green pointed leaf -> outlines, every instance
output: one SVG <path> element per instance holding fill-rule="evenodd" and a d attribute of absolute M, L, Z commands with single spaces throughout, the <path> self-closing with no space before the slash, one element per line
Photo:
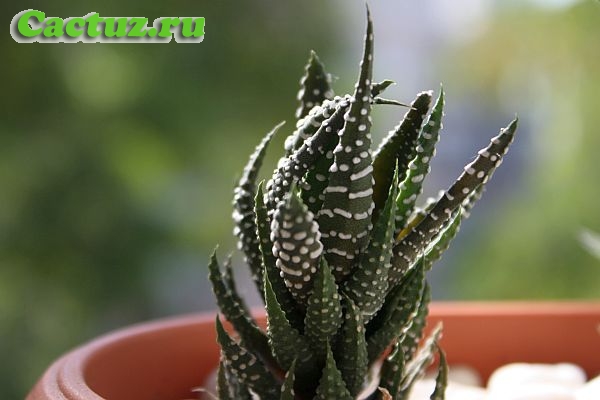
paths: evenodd
<path fill-rule="evenodd" d="M 235 224 L 235 233 L 238 238 L 238 246 L 243 251 L 246 263 L 249 265 L 252 278 L 257 286 L 258 290 L 262 293 L 262 259 L 259 248 L 259 244 L 256 229 L 256 217 L 254 211 L 255 188 L 257 176 L 265 155 L 268 146 L 273 136 L 284 123 L 280 123 L 270 132 L 265 137 L 257 147 L 246 165 L 242 176 L 234 192 L 234 206 L 233 217 Z"/>
<path fill-rule="evenodd" d="M 300 186 L 302 190 L 301 195 L 303 201 L 308 207 L 310 211 L 316 214 L 320 211 L 325 197 L 324 193 L 329 183 L 329 170 L 333 162 L 333 158 L 320 157 L 314 164 L 312 169 L 310 169 L 301 183 Z"/>
<path fill-rule="evenodd" d="M 322 374 L 316 394 L 315 400 L 355 400 L 349 392 L 345 385 L 344 381 L 340 372 L 337 367 L 330 347 L 328 345 L 327 350 L 327 355 L 326 364 L 323 370 Z"/>
<path fill-rule="evenodd" d="M 403 283 L 394 288 L 386 298 L 386 302 L 370 326 L 367 338 L 369 361 L 371 363 L 381 356 L 382 353 L 396 340 L 408 331 L 411 323 L 417 314 L 422 297 L 425 283 L 425 276 L 422 261 L 418 266 L 412 270 Z"/>
<path fill-rule="evenodd" d="M 270 346 L 276 359 L 280 367 L 285 370 L 289 370 L 296 359 L 300 369 L 309 369 L 315 366 L 315 360 L 311 349 L 308 340 L 292 327 L 287 319 L 285 314 L 278 302 L 274 293 L 269 279 L 265 275 L 265 295 L 267 315 L 267 329 Z"/>
<path fill-rule="evenodd" d="M 349 105 L 348 101 L 342 98 L 336 101 L 335 111 L 321 123 L 317 123 L 313 128 L 317 129 L 315 133 L 304 140 L 300 148 L 292 153 L 289 157 L 280 160 L 280 165 L 275 171 L 272 178 L 267 184 L 268 194 L 268 198 L 267 205 L 269 210 L 273 210 L 284 198 L 289 193 L 292 186 L 297 184 L 304 175 L 311 169 L 313 164 L 320 158 L 327 157 L 337 142 L 332 137 L 337 139 L 338 131 L 342 128 L 344 121 L 344 115 Z"/>
<path fill-rule="evenodd" d="M 365 338 L 365 333 L 362 315 L 352 300 L 346 297 L 344 302 L 346 311 L 343 324 L 336 351 L 337 364 L 348 390 L 352 396 L 356 397 L 360 391 L 367 376 L 368 367 L 367 346 Z"/>
<path fill-rule="evenodd" d="M 434 263 L 441 258 L 442 254 L 449 248 L 450 243 L 456 236 L 459 230 L 462 217 L 462 212 L 460 208 L 452 218 L 447 227 L 443 229 L 439 236 L 426 252 L 424 258 L 425 270 L 429 271 Z"/>
<path fill-rule="evenodd" d="M 283 383 L 281 387 L 281 391 L 280 400 L 295 400 L 294 382 L 295 380 L 295 361 L 294 361 L 287 372 Z"/>
<path fill-rule="evenodd" d="M 217 376 L 217 394 L 219 400 L 234 400 L 232 393 L 230 392 L 230 388 L 228 384 L 224 365 L 222 360 L 219 365 Z"/>
<path fill-rule="evenodd" d="M 377 83 L 373 83 L 371 89 L 371 95 L 373 96 L 377 96 L 387 89 L 390 86 L 395 84 L 395 82 L 391 80 L 386 80 Z"/>
<path fill-rule="evenodd" d="M 285 150 L 286 150 L 284 159 L 287 158 L 300 148 L 309 137 L 313 136 L 324 122 L 326 120 L 333 114 L 340 105 L 348 103 L 350 99 L 349 94 L 342 97 L 338 96 L 330 100 L 324 100 L 321 105 L 316 106 L 309 111 L 306 115 L 299 119 L 296 125 L 296 129 L 286 138 L 284 146 Z"/>
<path fill-rule="evenodd" d="M 476 202 L 480 200 L 486 187 L 485 182 L 476 189 L 463 201 L 462 206 L 462 215 L 465 219 L 469 217 L 470 213 Z"/>
<path fill-rule="evenodd" d="M 396 221 L 396 225 L 397 231 L 403 230 L 410 216 L 413 214 L 416 201 L 418 197 L 422 192 L 422 188 L 423 182 L 430 170 L 430 163 L 435 153 L 435 147 L 439 139 L 439 133 L 442 126 L 442 120 L 444 104 L 444 93 L 442 89 L 430 115 L 425 122 L 421 130 L 417 141 L 415 157 L 410 161 L 405 179 L 400 184 L 400 191 L 397 198 Z"/>
<path fill-rule="evenodd" d="M 418 351 L 412 360 L 406 364 L 405 372 L 399 393 L 399 398 L 403 398 L 407 396 L 416 380 L 422 377 L 425 373 L 428 366 L 433 362 L 435 353 L 438 346 L 437 344 L 441 336 L 442 329 L 441 324 L 438 324 L 431 333 L 429 337 L 425 341 L 422 347 Z"/>
<path fill-rule="evenodd" d="M 437 373 L 436 382 L 435 389 L 431 396 L 430 395 L 430 400 L 444 400 L 446 388 L 448 384 L 448 366 L 445 353 L 438 344 L 437 349 L 439 356 L 438 375 Z"/>
<path fill-rule="evenodd" d="M 327 150 L 322 156 L 317 158 L 314 162 L 309 165 L 309 169 L 301 181 L 299 186 L 302 190 L 301 195 L 303 201 L 312 213 L 317 214 L 321 208 L 325 197 L 325 191 L 329 182 L 330 169 L 334 160 L 332 151 L 338 143 L 339 139 L 337 134 L 343 125 L 343 121 L 340 115 L 339 123 L 334 126 L 336 134 L 330 134 L 324 138 L 328 141 L 320 146 Z M 336 103 L 343 104 L 346 108 L 351 100 L 350 96 L 346 96 L 342 103 L 339 99 Z M 316 130 L 315 126 L 312 122 L 306 130 L 310 128 Z"/>
<path fill-rule="evenodd" d="M 480 186 L 471 192 L 467 198 L 462 203 L 463 217 L 468 218 L 472 209 L 477 201 L 481 198 L 485 190 L 486 184 L 493 175 L 497 167 L 501 164 L 503 157 L 507 152 L 509 146 L 514 139 L 514 135 L 518 122 L 516 118 L 506 129 L 509 134 L 505 135 L 501 134 L 493 140 L 489 148 L 480 150 L 479 154 L 483 156 L 489 156 L 491 161 L 495 163 L 493 169 L 492 167 Z M 498 158 L 494 157 L 494 153 L 501 156 Z"/>
<path fill-rule="evenodd" d="M 419 93 L 401 122 L 392 130 L 388 134 L 374 154 L 373 169 L 373 175 L 375 182 L 373 189 L 373 198 L 375 205 L 375 216 L 384 207 L 392 180 L 395 166 L 399 167 L 399 177 L 400 181 L 404 180 L 409 162 L 413 159 L 416 154 L 416 142 L 424 119 L 428 112 L 431 101 L 432 94 L 429 90 L 428 92 Z"/>
<path fill-rule="evenodd" d="M 299 304 L 305 305 L 309 294 L 312 289 L 314 277 L 317 271 L 323 249 L 317 224 L 312 213 L 302 202 L 297 192 L 293 190 L 285 201 L 280 202 L 274 215 L 271 227 L 271 238 L 273 242 L 273 254 L 277 257 L 276 264 L 282 274 L 288 289 Z"/>
<path fill-rule="evenodd" d="M 310 341 L 312 347 L 317 355 L 326 354 L 326 349 L 334 335 L 336 334 L 342 324 L 342 312 L 340 295 L 338 293 L 338 289 L 331 271 L 326 261 L 322 259 L 320 267 L 316 275 L 313 288 L 312 293 L 308 299 L 305 321 L 305 334 Z"/>
<path fill-rule="evenodd" d="M 500 163 L 514 137 L 518 120 L 514 120 L 508 127 L 501 130 L 499 135 L 493 138 L 489 146 L 481 150 L 473 162 L 464 167 L 464 171 L 439 200 L 424 219 L 405 237 L 394 247 L 394 255 L 392 259 L 392 268 L 394 275 L 400 277 L 415 264 L 416 260 L 451 218 L 454 212 L 473 191 L 486 182 L 490 175 Z"/>
<path fill-rule="evenodd" d="M 367 30 L 359 77 L 350 108 L 344 117 L 345 122 L 340 134 L 339 145 L 333 150 L 334 162 L 330 169 L 330 175 L 322 208 L 318 215 L 319 226 L 321 227 L 322 239 L 325 249 L 325 256 L 338 282 L 350 274 L 357 262 L 356 258 L 363 251 L 367 244 L 369 231 L 372 229 L 371 216 L 373 208 L 372 195 L 372 181 L 370 121 L 373 38 L 373 29 L 372 20 L 368 17 Z"/>
<path fill-rule="evenodd" d="M 426 320 L 429 310 L 429 305 L 431 298 L 430 287 L 426 282 L 425 285 L 420 302 L 419 303 L 418 310 L 408 329 L 399 340 L 399 344 L 402 348 L 402 352 L 405 358 L 405 363 L 411 360 L 417 349 L 421 339 L 426 324 Z"/>
<path fill-rule="evenodd" d="M 325 71 L 324 66 L 314 51 L 311 51 L 308 63 L 305 68 L 305 73 L 300 82 L 301 88 L 298 94 L 298 99 L 300 103 L 295 115 L 299 119 L 307 115 L 312 108 L 320 105 L 324 100 L 333 98 L 334 94 L 331 85 L 331 76 Z"/>
<path fill-rule="evenodd" d="M 382 294 L 388 291 L 388 274 L 394 239 L 393 235 L 394 231 L 395 200 L 398 186 L 394 183 L 390 188 L 390 192 L 384 208 L 372 231 L 369 243 L 362 256 L 358 267 L 343 284 L 344 293 L 355 303 L 367 322 L 377 312 L 386 298 Z M 397 182 L 398 173 L 397 169 L 393 182 Z"/>
<path fill-rule="evenodd" d="M 404 302 L 408 301 L 406 297 L 408 296 L 412 298 L 418 295 L 422 289 L 422 285 L 426 281 L 422 262 L 404 276 L 403 280 L 394 286 L 389 288 L 385 298 L 384 304 L 367 326 L 367 338 L 369 338 L 387 324 L 397 310 L 403 309 Z"/>
<path fill-rule="evenodd" d="M 416 208 L 403 229 L 399 232 L 395 234 L 395 243 L 399 243 L 422 222 L 440 198 L 428 197 L 423 207 L 421 208 Z M 390 271 L 388 273 L 388 282 L 396 282 L 400 281 L 404 273 L 404 272 L 390 267 Z M 426 255 L 432 249 L 439 239 L 432 239 L 432 243 L 425 250 Z M 426 270 L 431 267 L 434 260 L 429 265 L 425 262 Z M 438 234 L 439 237 L 442 234 Z"/>
<path fill-rule="evenodd" d="M 247 311 L 247 307 L 243 306 L 243 301 L 235 291 L 235 287 L 228 287 L 225 283 L 215 252 L 213 252 L 209 265 L 209 279 L 212 284 L 213 289 L 219 308 L 225 317 L 233 326 L 239 335 L 243 343 L 266 362 L 272 363 L 273 360 L 266 335 L 260 329 L 252 317 Z"/>
<path fill-rule="evenodd" d="M 403 229 L 394 234 L 395 236 L 395 242 L 399 242 L 407 236 L 428 214 L 428 210 L 423 208 L 417 208 L 408 220 Z"/>
<path fill-rule="evenodd" d="M 262 188 L 264 183 L 262 181 L 257 188 L 257 195 L 255 201 L 255 211 L 257 218 L 258 235 L 260 244 L 260 249 L 265 270 L 278 303 L 281 307 L 293 327 L 299 330 L 303 330 L 303 323 L 304 317 L 298 309 L 298 305 L 290 292 L 287 288 L 284 280 L 280 275 L 280 271 L 276 264 L 276 258 L 273 254 L 273 244 L 270 238 L 271 230 L 271 224 L 269 221 L 268 213 L 265 205 Z"/>
<path fill-rule="evenodd" d="M 443 195 L 445 191 L 440 191 L 436 197 L 432 196 L 428 196 L 424 202 L 421 206 L 415 208 L 406 225 L 400 232 L 396 234 L 396 242 L 400 241 L 410 233 L 428 214 Z"/>
<path fill-rule="evenodd" d="M 400 345 L 396 344 L 393 351 L 384 361 L 381 370 L 381 379 L 380 383 L 382 387 L 386 389 L 392 396 L 393 399 L 395 397 L 400 389 L 405 369 L 405 358 Z"/>
<path fill-rule="evenodd" d="M 279 384 L 275 378 L 262 361 L 251 353 L 245 348 L 234 342 L 233 340 L 224 329 L 217 315 L 216 321 L 217 335 L 217 340 L 221 348 L 223 362 L 232 373 L 243 383 L 264 400 L 275 400 L 279 398 Z"/>
<path fill-rule="evenodd" d="M 238 295 L 237 290 L 237 286 L 235 280 L 232 263 L 232 256 L 233 255 L 229 254 L 223 263 L 224 270 L 222 274 L 223 283 L 231 290 L 233 300 L 244 310 L 244 314 L 251 315 L 247 306 L 242 298 Z"/>
<path fill-rule="evenodd" d="M 302 189 L 302 199 L 312 212 L 316 214 L 321 209 L 325 195 L 324 194 L 329 182 L 329 171 L 333 163 L 333 157 L 326 156 L 318 158 L 302 180 L 300 186 Z M 311 128 L 316 131 L 315 124 L 318 126 L 319 121 L 314 117 L 312 122 L 297 132 L 302 132 L 302 140 L 309 136 L 305 132 L 309 132 Z M 375 104 L 391 104 L 395 105 L 406 106 L 405 104 L 392 100 L 384 99 L 377 97 L 371 101 Z M 330 143 L 325 147 L 333 148 L 337 145 L 338 139 L 337 135 L 330 135 Z M 349 101 L 349 96 L 344 100 Z"/>
<path fill-rule="evenodd" d="M 393 105 L 405 107 L 411 107 L 410 105 L 400 102 L 396 100 L 379 97 L 375 97 L 371 100 L 373 104 L 382 105 Z"/>
<path fill-rule="evenodd" d="M 246 386 L 241 382 L 237 378 L 231 371 L 229 371 L 222 360 L 219 364 L 217 379 L 217 390 L 218 400 L 251 400 L 251 396 Z"/>

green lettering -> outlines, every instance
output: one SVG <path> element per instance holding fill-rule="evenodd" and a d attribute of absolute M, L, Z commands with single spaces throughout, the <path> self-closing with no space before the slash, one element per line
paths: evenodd
<path fill-rule="evenodd" d="M 98 29 L 98 25 L 103 22 L 104 22 L 104 18 L 103 18 L 97 13 L 93 13 L 88 16 L 85 20 L 85 21 L 87 25 L 87 36 L 93 38 L 97 37 L 102 34 L 102 31 Z"/>
<path fill-rule="evenodd" d="M 43 31 L 43 35 L 46 37 L 61 37 L 64 33 L 63 29 L 63 25 L 64 21 L 60 18 L 55 17 L 51 17 L 45 21 L 46 27 Z"/>
<path fill-rule="evenodd" d="M 204 29 L 205 19 L 202 17 L 194 19 L 190 17 L 185 17 L 187 18 L 182 18 L 182 27 L 181 32 L 182 36 L 187 38 L 192 37 L 200 37 L 204 36 Z M 193 23 L 195 25 L 192 32 L 192 27 Z"/>
<path fill-rule="evenodd" d="M 159 37 L 172 37 L 171 28 L 172 27 L 179 25 L 180 21 L 178 18 L 169 18 L 165 17 L 160 19 L 161 27 L 160 31 L 158 34 Z"/>
<path fill-rule="evenodd" d="M 104 35 L 109 38 L 114 37 L 127 37 L 127 22 L 128 24 L 127 18 L 118 18 L 110 17 L 104 19 L 105 25 Z"/>
<path fill-rule="evenodd" d="M 66 21 L 65 29 L 66 35 L 73 38 L 81 36 L 84 32 L 82 28 L 83 28 L 85 24 L 85 20 L 82 18 L 70 18 L 70 19 Z M 77 25 L 80 28 L 76 28 Z"/>
<path fill-rule="evenodd" d="M 147 18 L 139 17 L 133 17 L 131 18 L 130 19 L 129 24 L 131 28 L 128 33 L 128 37 L 141 37 L 145 36 L 146 32 L 144 28 L 145 28 L 148 21 L 148 19 Z"/>
<path fill-rule="evenodd" d="M 38 23 L 42 23 L 45 18 L 45 13 L 35 10 L 31 10 L 26 12 L 19 18 L 17 26 L 19 32 L 22 36 L 30 38 L 39 35 L 44 30 L 40 27 L 39 29 L 32 29 L 29 23 L 30 18 L 36 19 Z"/>

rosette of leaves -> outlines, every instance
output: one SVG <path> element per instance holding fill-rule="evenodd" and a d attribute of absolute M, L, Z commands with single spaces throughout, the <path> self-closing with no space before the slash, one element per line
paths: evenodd
<path fill-rule="evenodd" d="M 221 400 L 259 398 L 265 400 L 319 399 L 406 399 L 413 385 L 439 352 L 440 365 L 433 399 L 443 399 L 447 372 L 445 357 L 437 345 L 442 331 L 438 326 L 422 341 L 430 296 L 425 274 L 446 249 L 512 142 L 518 121 L 512 121 L 480 151 L 439 198 L 426 200 L 421 207 L 417 204 L 442 126 L 444 94 L 441 90 L 432 106 L 432 91 L 418 94 L 397 126 L 389 132 L 375 152 L 371 150 L 371 108 L 378 104 L 401 104 L 378 96 L 392 81 L 372 82 L 373 28 L 369 15 L 359 76 L 352 95 L 334 96 L 330 79 L 316 54 L 312 53 L 302 79 L 296 128 L 286 140 L 285 153 L 267 184 L 258 183 L 258 173 L 270 141 L 281 124 L 265 137 L 251 156 L 235 191 L 234 216 L 239 244 L 267 311 L 267 329 L 262 331 L 237 292 L 229 262 L 222 270 L 215 254 L 210 261 L 210 277 L 222 316 L 229 321 L 236 333 L 225 330 L 217 317 L 217 330 L 221 353 L 217 395 Z"/>

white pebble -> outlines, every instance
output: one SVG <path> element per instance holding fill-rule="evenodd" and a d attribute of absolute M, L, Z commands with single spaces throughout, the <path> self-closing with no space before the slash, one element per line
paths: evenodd
<path fill-rule="evenodd" d="M 449 382 L 446 393 L 445 400 L 487 400 L 487 392 L 485 389 L 473 386 L 461 385 L 457 383 Z"/>
<path fill-rule="evenodd" d="M 486 400 L 576 400 L 573 390 L 564 386 L 557 384 L 553 384 L 549 382 L 532 384 L 523 385 L 507 386 L 502 388 L 498 388 L 489 391 L 489 394 Z"/>
<path fill-rule="evenodd" d="M 453 382 L 458 383 L 462 385 L 480 387 L 484 384 L 478 372 L 474 368 L 467 366 L 457 365 L 453 365 L 449 370 L 448 380 Z"/>
<path fill-rule="evenodd" d="M 575 392 L 575 396 L 576 400 L 596 400 L 600 399 L 600 375 L 595 378 L 591 380 L 580 388 Z"/>
<path fill-rule="evenodd" d="M 575 388 L 583 385 L 586 381 L 586 376 L 584 371 L 579 367 L 573 364 L 561 363 L 563 364 L 536 364 L 512 363 L 499 368 L 493 373 L 488 382 L 488 389 L 493 392 L 497 388 L 513 387 L 523 385 L 535 385 L 539 384 L 550 383 L 567 388 Z"/>
<path fill-rule="evenodd" d="M 450 367 L 448 373 L 448 380 L 455 383 L 468 386 L 483 387 L 483 381 L 477 370 L 467 365 L 461 365 L 457 364 Z M 426 374 L 424 379 L 435 379 L 437 374 L 437 370 Z"/>

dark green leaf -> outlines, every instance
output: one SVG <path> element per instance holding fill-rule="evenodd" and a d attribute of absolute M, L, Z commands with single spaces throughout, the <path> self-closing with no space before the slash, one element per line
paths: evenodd
<path fill-rule="evenodd" d="M 338 369 L 330 347 L 328 345 L 327 350 L 327 355 L 326 362 L 317 390 L 315 400 L 354 400 L 352 395 L 351 395 L 346 387 L 340 371 Z"/>
<path fill-rule="evenodd" d="M 349 111 L 344 117 L 345 121 L 340 134 L 339 145 L 333 150 L 334 162 L 331 167 L 329 181 L 322 208 L 318 215 L 319 224 L 325 249 L 325 256 L 338 282 L 348 275 L 356 265 L 357 257 L 364 249 L 368 242 L 368 234 L 372 227 L 371 216 L 373 208 L 372 195 L 372 181 L 370 121 L 373 38 L 373 29 L 372 20 L 368 17 L 367 29 L 363 55 L 358 80 Z"/>
<path fill-rule="evenodd" d="M 342 324 L 342 316 L 341 301 L 336 283 L 329 267 L 323 258 L 318 272 L 317 272 L 312 293 L 308 299 L 305 321 L 305 333 L 311 342 L 312 347 L 318 355 L 326 353 L 326 349 L 332 338 L 336 333 Z"/>
<path fill-rule="evenodd" d="M 426 272 L 430 270 L 434 262 L 440 259 L 442 255 L 448 248 L 451 242 L 457 234 L 459 230 L 462 217 L 462 212 L 460 207 L 446 227 L 442 231 L 438 236 L 438 237 L 428 249 L 425 254 L 424 260 Z"/>
<path fill-rule="evenodd" d="M 298 309 L 298 306 L 292 295 L 287 288 L 284 280 L 280 275 L 280 271 L 276 264 L 276 258 L 273 254 L 273 244 L 270 238 L 271 230 L 271 225 L 267 210 L 264 204 L 262 187 L 264 186 L 262 181 L 257 188 L 257 194 L 255 202 L 255 211 L 257 218 L 258 238 L 259 236 L 261 255 L 262 253 L 264 267 L 278 302 L 293 327 L 299 330 L 303 330 L 303 322 L 304 318 Z"/>
<path fill-rule="evenodd" d="M 394 84 L 395 84 L 395 82 L 391 80 L 386 80 L 377 83 L 373 83 L 371 89 L 371 95 L 373 96 L 377 96 L 390 86 Z"/>
<path fill-rule="evenodd" d="M 325 197 L 324 193 L 329 183 L 329 170 L 333 162 L 333 158 L 321 157 L 315 162 L 302 181 L 300 185 L 302 190 L 301 194 L 303 202 L 308 206 L 309 210 L 315 214 L 319 212 L 322 207 L 323 201 Z"/>
<path fill-rule="evenodd" d="M 392 180 L 394 172 L 394 168 L 397 166 L 399 170 L 399 177 L 400 181 L 404 180 L 409 163 L 414 157 L 416 153 L 416 142 L 424 119 L 429 109 L 432 94 L 429 90 L 428 92 L 419 93 L 416 98 L 411 104 L 411 108 L 406 113 L 401 123 L 391 130 L 374 154 L 373 169 L 373 176 L 375 180 L 373 191 L 373 198 L 375 205 L 375 216 L 384 207 Z"/>
<path fill-rule="evenodd" d="M 384 361 L 381 370 L 381 378 L 380 385 L 388 391 L 394 399 L 400 389 L 405 366 L 405 358 L 400 345 L 396 344 L 393 351 Z"/>
<path fill-rule="evenodd" d="M 377 359 L 393 342 L 406 333 L 410 326 L 411 322 L 417 314 L 422 297 L 425 283 L 425 276 L 422 261 L 418 266 L 412 270 L 405 280 L 399 285 L 391 290 L 384 305 L 369 327 L 369 333 L 367 338 L 369 361 L 370 363 Z"/>
<path fill-rule="evenodd" d="M 396 100 L 379 97 L 375 97 L 371 100 L 373 104 L 382 105 L 395 105 L 405 107 L 411 107 L 410 105 L 400 102 Z"/>
<path fill-rule="evenodd" d="M 305 68 L 305 73 L 300 82 L 301 86 L 298 96 L 300 103 L 295 115 L 299 119 L 307 115 L 312 108 L 320 105 L 324 100 L 333 98 L 334 94 L 331 88 L 331 76 L 325 71 L 324 66 L 314 51 L 311 51 L 308 63 Z"/>
<path fill-rule="evenodd" d="M 269 279 L 265 275 L 265 295 L 267 315 L 267 329 L 270 345 L 274 355 L 282 369 L 287 370 L 291 368 L 293 362 L 296 360 L 300 367 L 314 367 L 314 357 L 307 339 L 291 326 L 279 304 L 274 293 Z"/>
<path fill-rule="evenodd" d="M 234 400 L 233 396 L 230 390 L 230 386 L 228 384 L 228 380 L 226 375 L 224 363 L 221 361 L 219 365 L 217 377 L 217 394 L 219 400 Z"/>
<path fill-rule="evenodd" d="M 367 376 L 368 365 L 367 354 L 367 346 L 365 338 L 365 332 L 362 315 L 352 300 L 346 297 L 344 300 L 345 308 L 344 323 L 342 327 L 336 351 L 337 364 L 348 390 L 352 396 L 356 397 L 360 391 Z"/>
<path fill-rule="evenodd" d="M 245 384 L 244 384 L 232 373 L 228 369 L 222 361 L 219 364 L 217 379 L 217 390 L 218 400 L 251 400 L 252 398 Z"/>
<path fill-rule="evenodd" d="M 416 380 L 424 375 L 428 366 L 433 362 L 435 352 L 437 348 L 437 343 L 441 336 L 441 323 L 434 328 L 434 329 L 430 335 L 425 341 L 422 347 L 418 351 L 413 359 L 406 364 L 405 372 L 403 377 L 399 394 L 399 398 L 404 398 L 409 392 Z"/>
<path fill-rule="evenodd" d="M 230 253 L 225 260 L 223 264 L 224 270 L 222 274 L 223 283 L 225 284 L 227 288 L 231 291 L 233 300 L 243 309 L 246 315 L 250 315 L 249 309 L 242 298 L 238 295 L 235 280 L 232 263 L 232 256 Z"/>
<path fill-rule="evenodd" d="M 478 188 L 473 191 L 462 203 L 462 215 L 465 219 L 469 217 L 470 213 L 476 202 L 480 200 L 482 196 L 486 186 L 485 184 L 481 184 Z"/>
<path fill-rule="evenodd" d="M 413 213 L 415 204 L 418 197 L 421 194 L 423 182 L 430 170 L 430 163 L 435 153 L 435 147 L 439 139 L 439 134 L 442 124 L 442 120 L 444 104 L 444 93 L 442 89 L 432 110 L 431 114 L 424 123 L 417 140 L 416 151 L 415 157 L 410 161 L 406 175 L 404 179 L 400 184 L 400 190 L 397 198 L 396 221 L 396 227 L 397 231 L 403 230 L 409 218 Z"/>
<path fill-rule="evenodd" d="M 428 307 L 431 299 L 430 288 L 426 282 L 421 299 L 419 302 L 418 310 L 411 322 L 410 326 L 400 339 L 399 344 L 402 348 L 402 352 L 405 358 L 405 362 L 407 362 L 413 358 L 419 343 L 423 334 L 429 309 Z"/>
<path fill-rule="evenodd" d="M 233 326 L 240 336 L 242 342 L 256 354 L 268 363 L 272 363 L 273 360 L 266 335 L 260 329 L 243 304 L 242 300 L 233 288 L 227 286 L 221 273 L 218 261 L 214 251 L 209 264 L 209 279 L 212 284 L 213 289 L 219 308 L 225 317 Z"/>
<path fill-rule="evenodd" d="M 356 305 L 360 309 L 365 321 L 368 321 L 381 306 L 385 299 L 383 294 L 387 292 L 388 286 L 388 274 L 394 239 L 393 235 L 394 231 L 395 200 L 398 186 L 394 183 L 390 188 L 390 192 L 384 208 L 372 231 L 369 243 L 365 251 L 361 257 L 359 265 L 344 283 L 344 292 Z M 393 181 L 397 183 L 397 170 Z"/>
<path fill-rule="evenodd" d="M 235 233 L 238 238 L 238 245 L 244 254 L 246 263 L 249 265 L 252 277 L 260 293 L 262 293 L 262 259 L 259 248 L 259 244 L 256 229 L 256 217 L 254 211 L 255 190 L 257 175 L 261 166 L 268 146 L 273 136 L 284 123 L 280 123 L 270 132 L 266 136 L 256 148 L 245 167 L 243 174 L 234 192 L 234 208 L 233 217 L 235 224 Z"/>
<path fill-rule="evenodd" d="M 271 237 L 273 241 L 273 254 L 277 257 L 276 265 L 282 274 L 288 289 L 299 304 L 305 305 L 313 285 L 313 280 L 318 268 L 323 249 L 323 245 L 320 240 L 320 234 L 314 216 L 302 202 L 297 192 L 293 190 L 285 201 L 280 202 L 274 215 L 271 227 Z"/>
<path fill-rule="evenodd" d="M 281 393 L 280 400 L 295 400 L 294 382 L 295 380 L 295 360 L 286 373 L 284 381 L 281 387 Z"/>
<path fill-rule="evenodd" d="M 432 240 L 451 218 L 454 212 L 473 191 L 486 182 L 490 175 L 500 163 L 514 137 L 518 120 L 514 120 L 508 127 L 501 130 L 499 135 L 493 138 L 489 146 L 481 150 L 473 162 L 464 167 L 464 171 L 435 205 L 424 219 L 405 237 L 394 247 L 394 254 L 392 258 L 392 268 L 395 276 L 401 277 L 415 262 Z"/>
<path fill-rule="evenodd" d="M 515 119 L 506 129 L 510 132 L 512 129 L 512 134 L 506 135 L 499 135 L 496 139 L 498 140 L 492 142 L 489 148 L 481 150 L 478 154 L 485 156 L 489 156 L 491 161 L 495 162 L 494 167 L 490 169 L 488 174 L 480 185 L 470 193 L 468 197 L 462 202 L 463 216 L 464 218 L 468 218 L 472 209 L 477 201 L 481 198 L 485 190 L 486 184 L 492 176 L 496 169 L 502 161 L 503 157 L 507 152 L 509 146 L 513 140 L 518 121 Z M 500 158 L 494 158 L 493 154 L 500 155 Z"/>
<path fill-rule="evenodd" d="M 224 329 L 217 315 L 216 321 L 217 335 L 217 341 L 221 347 L 222 359 L 227 368 L 242 382 L 258 395 L 263 400 L 274 400 L 279 399 L 279 383 L 276 379 L 259 358 L 257 358 L 245 348 L 234 342 L 233 340 Z"/>
<path fill-rule="evenodd" d="M 340 105 L 349 102 L 350 98 L 349 94 L 342 97 L 337 96 L 331 100 L 324 100 L 322 104 L 311 109 L 306 115 L 299 119 L 296 125 L 296 129 L 286 138 L 284 146 L 286 151 L 285 156 L 287 158 L 300 148 L 307 139 L 315 134 L 323 123 L 326 120 L 333 114 Z"/>
<path fill-rule="evenodd" d="M 344 121 L 344 115 L 349 105 L 348 101 L 344 99 L 340 99 L 335 106 L 335 111 L 319 125 L 317 131 L 303 142 L 300 148 L 288 157 L 280 160 L 280 165 L 275 171 L 272 178 L 267 184 L 268 194 L 267 206 L 270 211 L 275 209 L 277 205 L 289 193 L 292 186 L 298 183 L 303 176 L 311 169 L 313 165 L 319 158 L 326 157 L 328 153 L 332 151 L 336 143 L 338 131 L 342 128 Z M 336 139 L 332 141 L 332 137 Z"/>
<path fill-rule="evenodd" d="M 308 207 L 310 211 L 316 214 L 321 209 L 325 195 L 325 191 L 329 182 L 330 169 L 334 160 L 332 151 L 338 143 L 339 139 L 337 134 L 342 125 L 342 120 L 340 117 L 340 124 L 333 126 L 336 134 L 331 134 L 325 137 L 328 141 L 321 145 L 323 148 L 328 149 L 325 154 L 315 160 L 309 167 L 309 169 L 299 185 L 302 190 L 301 195 L 304 202 Z M 343 104 L 348 104 L 350 100 L 349 95 L 343 99 Z M 311 123 L 308 128 L 316 130 L 315 125 Z M 342 104 L 338 99 L 337 103 Z"/>
<path fill-rule="evenodd" d="M 438 344 L 437 349 L 439 356 L 438 375 L 437 373 L 435 389 L 431 396 L 430 395 L 430 400 L 445 400 L 445 393 L 448 382 L 448 366 L 445 353 Z"/>

